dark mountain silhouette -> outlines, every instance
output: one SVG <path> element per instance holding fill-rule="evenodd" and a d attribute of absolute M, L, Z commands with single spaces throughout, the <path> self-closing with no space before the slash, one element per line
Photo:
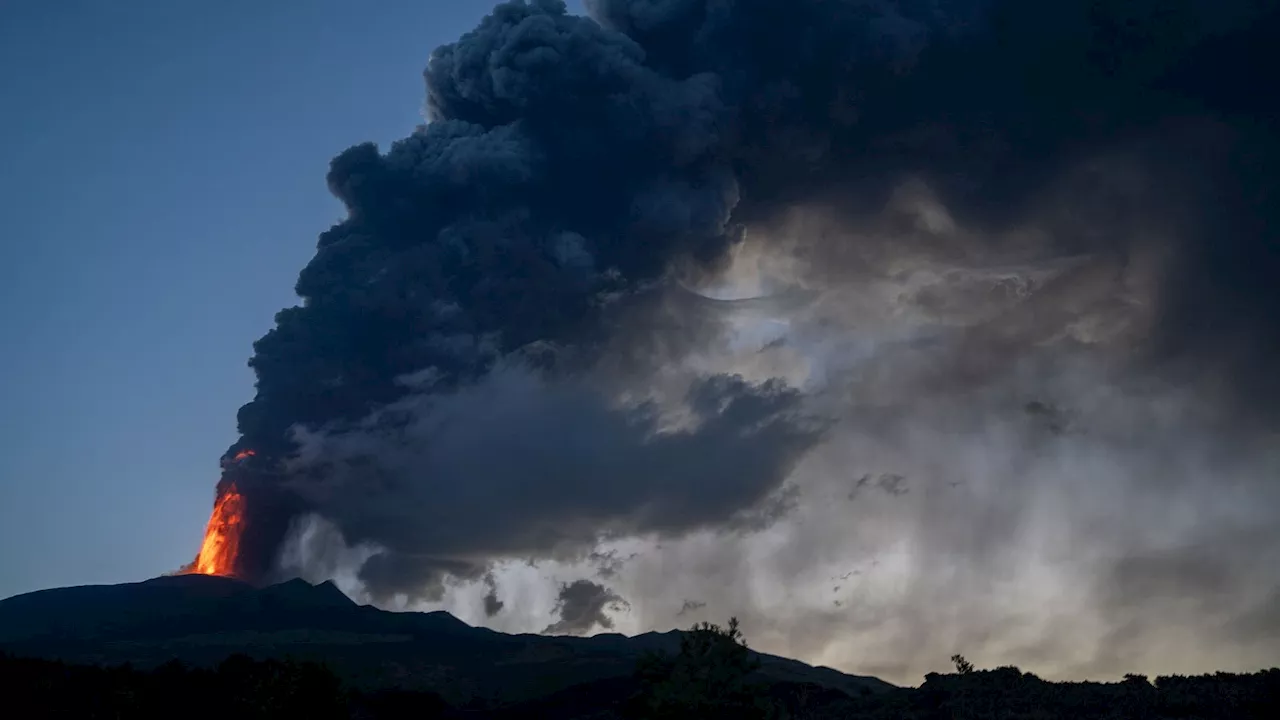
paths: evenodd
<path fill-rule="evenodd" d="M 255 659 L 284 658 L 325 663 L 351 686 L 371 690 L 383 688 L 436 692 L 454 706 L 484 707 L 543 698 L 554 705 L 569 688 L 608 688 L 628 682 L 638 658 L 647 651 L 678 652 L 681 630 L 630 637 L 612 633 L 583 638 L 507 634 L 470 626 L 445 612 L 397 613 L 355 604 L 331 583 L 311 585 L 299 579 L 261 589 L 229 578 L 188 575 L 164 577 L 133 584 L 73 587 L 40 591 L 0 600 L 0 650 L 14 655 L 93 665 L 129 664 L 139 668 L 155 668 L 175 659 L 190 665 L 212 667 L 238 652 Z M 803 683 L 827 691 L 856 695 L 891 690 L 894 686 L 874 678 L 859 677 L 777 656 L 759 654 L 762 678 L 777 684 Z"/>
<path fill-rule="evenodd" d="M 124 585 L 76 587 L 37 592 L 0 601 L 0 675 L 5 681 L 10 703 L 31 718 L 168 718 L 176 708 L 193 720 L 292 718 L 377 720 L 408 717 L 444 720 L 650 720 L 654 718 L 809 720 L 1052 720 L 1071 718 L 1246 720 L 1280 717 L 1280 668 L 1253 673 L 1154 678 L 1131 675 L 1121 682 L 1052 683 L 1010 667 L 979 671 L 959 655 L 952 658 L 957 674 L 929 674 L 920 688 L 896 688 L 884 682 L 746 650 L 733 619 L 727 628 L 713 626 L 630 637 L 610 633 L 589 638 L 510 635 L 470 626 L 446 613 L 393 613 L 355 604 L 330 583 L 314 586 L 298 580 L 260 589 L 225 577 L 180 576 Z"/>

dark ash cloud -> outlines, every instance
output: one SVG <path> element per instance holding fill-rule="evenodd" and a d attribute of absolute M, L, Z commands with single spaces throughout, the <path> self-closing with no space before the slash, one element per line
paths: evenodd
<path fill-rule="evenodd" d="M 600 579 L 608 579 L 614 577 L 622 570 L 627 562 L 636 558 L 639 553 L 632 553 L 626 556 L 621 556 L 617 550 L 611 550 L 604 552 L 594 550 L 587 556 L 588 563 L 594 566 Z"/>
<path fill-rule="evenodd" d="M 496 581 L 492 573 L 488 573 L 485 577 L 486 594 L 483 598 L 483 607 L 485 616 L 491 618 L 499 614 L 503 610 L 505 603 L 498 596 L 498 590 Z"/>
<path fill-rule="evenodd" d="M 545 634 L 561 635 L 570 634 L 583 635 L 597 627 L 607 630 L 614 629 L 614 621 L 606 614 L 606 610 L 616 610 L 627 607 L 628 603 L 609 588 L 586 579 L 581 579 L 562 586 L 555 609 L 560 618 L 543 630 Z"/>
<path fill-rule="evenodd" d="M 453 580 L 480 580 L 497 559 L 582 557 L 601 538 L 735 531 L 737 538 L 777 524 L 821 493 L 788 480 L 810 465 L 829 475 L 840 508 L 859 475 L 893 471 L 911 479 L 858 495 L 858 503 L 895 502 L 909 516 L 884 531 L 914 533 L 918 550 L 938 553 L 915 582 L 920 605 L 898 607 L 920 652 L 947 567 L 966 567 L 977 594 L 1027 532 L 1037 498 L 1101 457 L 1111 475 L 1083 480 L 1092 501 L 1113 489 L 1132 501 L 1178 495 L 1141 474 L 1154 467 L 1182 491 L 1189 475 L 1160 466 L 1155 439 L 1200 451 L 1198 465 L 1259 446 L 1276 426 L 1280 384 L 1268 361 L 1280 350 L 1280 256 L 1276 253 L 1280 152 L 1268 67 L 1276 66 L 1278 10 L 1246 0 L 1113 1 L 593 0 L 590 18 L 572 17 L 557 0 L 502 3 L 473 31 L 435 53 L 425 73 L 429 123 L 387 149 L 358 144 L 332 160 L 327 182 L 348 216 L 324 233 L 295 287 L 300 299 L 253 348 L 258 393 L 239 413 L 240 442 L 259 454 L 226 474 L 249 499 L 242 573 L 257 580 L 279 572 L 280 548 L 299 517 L 322 516 L 349 547 L 369 550 L 358 576 L 373 597 L 440 598 Z M 740 273 L 750 251 L 803 289 L 787 299 L 746 305 L 699 298 Z M 1133 411 L 1171 385 L 1193 410 L 1178 429 L 1140 435 L 1118 421 Z M 790 317 L 787 338 L 764 341 L 748 362 L 727 349 L 740 339 L 727 316 L 746 311 Z M 1132 406 L 1089 415 L 1072 409 L 1091 384 L 1119 390 Z M 978 619 L 960 640 L 987 643 L 996 624 L 975 600 L 956 611 Z M 795 643 L 830 641 L 830 618 L 818 613 L 794 630 Z M 1035 452 L 1077 447 L 1080 467 L 1038 459 Z M 1143 557 L 1146 540 L 1116 533 L 1117 555 Z M 1116 557 L 1080 572 L 1111 588 Z M 835 463 L 832 437 L 864 454 Z M 803 366 L 806 385 L 771 379 Z M 975 446 L 1005 465 L 978 469 Z"/>
<path fill-rule="evenodd" d="M 367 587 L 408 594 L 416 583 L 436 591 L 446 577 L 480 577 L 491 558 L 559 555 L 591 547 L 601 535 L 678 534 L 755 516 L 745 510 L 766 503 L 800 457 L 820 436 L 824 426 L 802 423 L 799 393 L 774 382 L 755 387 L 737 378 L 716 375 L 692 385 L 687 395 L 687 428 L 666 429 L 658 409 L 647 404 L 617 409 L 596 389 L 580 380 L 551 381 L 520 367 L 502 367 L 477 383 L 453 391 L 409 396 L 352 430 L 304 435 L 287 487 L 337 525 L 349 543 L 389 548 L 369 559 L 360 574 Z"/>

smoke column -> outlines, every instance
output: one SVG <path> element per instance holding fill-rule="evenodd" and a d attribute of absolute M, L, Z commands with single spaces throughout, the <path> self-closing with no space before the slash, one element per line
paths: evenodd
<path fill-rule="evenodd" d="M 1033 528 L 1073 560 L 1083 606 L 1104 613 L 1114 658 L 1094 653 L 1063 671 L 1109 669 L 1148 631 L 1136 602 L 1194 587 L 1212 597 L 1280 596 L 1277 572 L 1261 572 L 1261 553 L 1278 546 L 1263 501 L 1274 497 L 1277 379 L 1270 365 L 1280 340 L 1276 103 L 1263 68 L 1276 66 L 1277 13 L 1263 2 L 1176 0 L 1005 2 L 998 0 L 588 0 L 589 17 L 570 16 L 559 0 L 502 3 L 471 32 L 434 53 L 425 72 L 427 124 L 387 149 L 356 145 L 332 160 L 327 183 L 348 216 L 323 233 L 295 288 L 300 299 L 253 348 L 257 395 L 239 412 L 240 450 L 257 452 L 223 474 L 247 499 L 239 572 L 252 579 L 353 569 L 372 600 L 440 599 L 459 582 L 474 582 L 498 615 L 492 568 L 526 558 L 575 563 L 602 542 L 684 542 L 685 562 L 660 549 L 606 574 L 614 588 L 583 579 L 563 585 L 595 593 L 561 598 L 563 629 L 626 601 L 637 622 L 666 623 L 688 610 L 744 613 L 777 649 L 821 657 L 834 630 L 882 629 L 881 671 L 899 680 L 925 663 L 901 648 L 950 656 L 925 638 L 938 601 L 971 635 L 952 639 L 1034 663 L 1063 648 L 1049 627 L 1017 640 L 1000 634 L 1010 615 L 975 593 L 994 578 L 1021 577 L 1015 551 Z M 918 599 L 891 617 L 868 596 L 823 598 L 821 610 L 771 610 L 744 578 L 772 566 L 767 583 L 784 584 L 825 564 L 874 539 L 914 558 L 897 581 Z M 1095 505 L 1174 497 L 1223 505 L 1182 527 L 1169 516 L 1092 528 L 1102 547 L 1082 546 Z M 1243 598 L 1220 627 L 1280 627 Z M 721 592 L 684 582 L 721 575 Z M 662 613 L 660 576 L 677 596 Z M 773 566 L 748 559 L 769 544 Z M 970 488 L 959 500 L 928 488 Z"/>

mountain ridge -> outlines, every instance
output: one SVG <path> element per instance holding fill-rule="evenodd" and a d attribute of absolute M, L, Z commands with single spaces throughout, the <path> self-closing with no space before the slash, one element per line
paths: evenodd
<path fill-rule="evenodd" d="M 353 685 L 370 689 L 393 688 L 435 691 L 452 703 L 486 706 L 548 697 L 572 687 L 629 676 L 636 661 L 645 651 L 676 652 L 683 630 L 653 631 L 633 636 L 607 632 L 591 636 L 509 634 L 470 625 L 446 612 L 393 612 L 355 603 L 330 581 L 316 585 L 297 579 L 260 588 L 229 578 L 183 574 L 115 585 L 89 585 L 41 590 L 0 600 L 0 651 L 85 664 L 154 667 L 174 659 L 198 666 L 212 666 L 234 652 L 261 659 L 287 657 L 324 662 Z M 857 676 L 775 655 L 755 653 L 761 660 L 760 674 L 769 681 L 809 683 L 852 695 L 891 690 L 895 686 L 875 678 Z"/>

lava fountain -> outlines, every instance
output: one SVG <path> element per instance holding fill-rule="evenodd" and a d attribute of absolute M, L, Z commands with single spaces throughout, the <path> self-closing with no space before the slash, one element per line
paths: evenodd
<path fill-rule="evenodd" d="M 245 498 L 233 481 L 220 485 L 214 507 L 207 525 L 198 555 L 192 563 L 183 569 L 184 573 L 226 576 L 236 576 L 241 541 L 245 526 Z M 253 457 L 255 453 L 250 449 L 238 453 L 223 463 L 225 468 Z"/>
<path fill-rule="evenodd" d="M 189 573 L 212 575 L 232 576 L 236 574 L 235 570 L 244 520 L 244 497 L 239 493 L 234 484 L 229 484 L 220 492 L 207 525 L 199 553 L 188 569 Z"/>

